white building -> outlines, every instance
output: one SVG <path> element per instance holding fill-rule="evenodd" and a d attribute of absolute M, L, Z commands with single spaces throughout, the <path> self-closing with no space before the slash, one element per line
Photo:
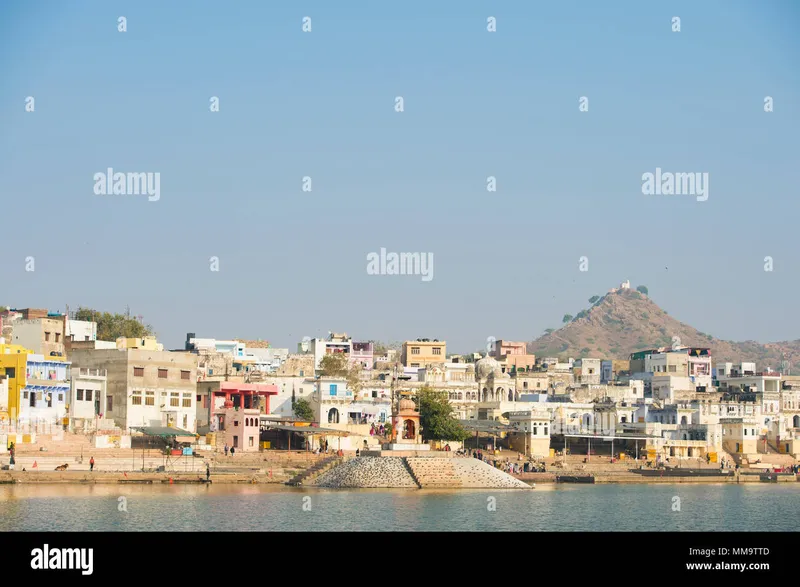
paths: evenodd
<path fill-rule="evenodd" d="M 111 406 L 107 392 L 107 373 L 105 369 L 72 368 L 71 372 L 70 393 L 67 414 L 69 421 L 69 429 L 73 432 L 88 432 L 95 429 L 99 421 L 105 418 L 105 414 L 111 410 Z"/>
<path fill-rule="evenodd" d="M 77 341 L 93 341 L 97 340 L 97 324 L 96 322 L 67 319 L 65 321 L 65 331 L 64 335 L 66 340 Z"/>
<path fill-rule="evenodd" d="M 314 356 L 314 361 L 315 369 L 319 369 L 323 357 L 328 354 L 337 354 L 341 353 L 345 355 L 349 362 L 352 356 L 352 339 L 345 334 L 338 334 L 332 333 L 328 339 L 315 338 L 301 343 L 301 348 L 305 349 L 307 344 L 308 352 Z"/>
<path fill-rule="evenodd" d="M 22 395 L 18 420 L 20 426 L 30 426 L 32 430 L 61 425 L 66 415 L 67 398 L 70 390 L 69 375 L 70 363 L 63 361 L 54 361 L 42 355 L 27 355 L 26 379 L 26 385 L 22 390 Z"/>

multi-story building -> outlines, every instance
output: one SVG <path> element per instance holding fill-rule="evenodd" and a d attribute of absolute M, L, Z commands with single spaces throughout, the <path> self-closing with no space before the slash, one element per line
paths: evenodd
<path fill-rule="evenodd" d="M 224 422 L 233 420 L 224 417 L 227 410 L 255 410 L 259 415 L 272 413 L 270 399 L 278 394 L 278 388 L 275 384 L 256 383 L 248 383 L 229 381 L 201 381 L 197 383 L 196 406 L 197 432 L 225 430 Z"/>
<path fill-rule="evenodd" d="M 494 342 L 494 347 L 488 354 L 499 361 L 504 357 L 511 355 L 523 355 L 527 354 L 527 346 L 525 342 L 516 342 L 504 340 L 498 340 Z"/>
<path fill-rule="evenodd" d="M 717 378 L 736 377 L 744 377 L 754 375 L 756 372 L 756 364 L 753 362 L 745 362 L 735 363 L 728 362 L 724 363 L 718 363 L 716 369 Z"/>
<path fill-rule="evenodd" d="M 132 427 L 169 426 L 195 433 L 196 426 L 197 355 L 189 353 L 162 351 L 146 347 L 162 347 L 147 338 L 141 342 L 144 348 L 131 348 L 131 342 L 125 341 L 126 348 L 111 350 L 72 350 L 73 367 L 81 369 L 105 369 L 107 373 L 107 386 L 104 418 L 113 420 L 117 426 L 127 431 Z"/>
<path fill-rule="evenodd" d="M 371 342 L 354 342 L 352 345 L 352 350 L 350 359 L 351 363 L 360 365 L 363 370 L 368 371 L 372 370 L 375 362 L 374 355 L 374 344 Z"/>
<path fill-rule="evenodd" d="M 104 419 L 106 414 L 111 411 L 112 403 L 111 397 L 107 393 L 107 374 L 104 368 L 78 368 L 71 368 L 70 390 L 67 413 L 67 427 L 72 432 L 89 432 L 96 429 L 100 420 Z"/>
<path fill-rule="evenodd" d="M 749 363 L 753 366 L 752 370 L 731 369 L 729 364 L 722 366 L 722 371 L 718 366 L 717 376 L 717 380 L 720 391 L 743 393 L 779 393 L 781 386 L 781 375 L 776 372 L 755 372 L 755 363 Z"/>
<path fill-rule="evenodd" d="M 503 363 L 506 372 L 512 372 L 530 370 L 536 365 L 536 356 L 532 354 L 527 354 L 527 344 L 523 342 L 517 342 L 502 340 L 495 341 L 494 348 L 489 354 Z"/>
<path fill-rule="evenodd" d="M 64 315 L 64 334 L 65 342 L 80 342 L 93 341 L 97 340 L 97 322 L 75 320 Z"/>
<path fill-rule="evenodd" d="M 352 340 L 346 333 L 330 333 L 329 337 L 325 339 L 316 338 L 312 339 L 305 339 L 297 345 L 299 353 L 304 354 L 311 354 L 314 358 L 314 368 L 318 370 L 323 357 L 329 354 L 344 354 L 351 363 L 352 349 L 353 345 Z"/>
<path fill-rule="evenodd" d="M 644 371 L 656 375 L 660 375 L 665 374 L 680 377 L 688 377 L 689 372 L 688 367 L 689 360 L 685 349 L 679 350 L 671 350 L 658 352 L 650 354 L 645 357 L 645 366 Z"/>
<path fill-rule="evenodd" d="M 69 374 L 70 364 L 61 357 L 48 357 L 34 352 L 19 345 L 0 345 L 0 374 L 5 375 L 8 381 L 8 392 L 7 413 L 10 423 L 19 430 L 29 430 L 33 432 L 51 432 L 52 427 L 61 425 L 65 416 L 69 390 Z"/>
<path fill-rule="evenodd" d="M 573 366 L 574 383 L 578 385 L 599 385 L 601 382 L 601 360 L 593 358 L 583 358 L 576 361 Z"/>
<path fill-rule="evenodd" d="M 401 361 L 404 366 L 409 367 L 424 367 L 430 364 L 442 364 L 446 362 L 446 342 L 435 339 L 432 341 L 429 339 L 418 339 L 415 341 L 405 341 L 402 346 Z"/>
<path fill-rule="evenodd" d="M 35 353 L 47 357 L 65 357 L 64 334 L 64 317 L 60 314 L 41 309 L 25 309 L 23 310 L 8 310 L 4 313 L 8 321 L 3 324 L 10 329 L 5 338 L 7 343 L 19 345 L 31 350 Z"/>
<path fill-rule="evenodd" d="M 710 349 L 706 348 L 701 348 L 693 347 L 686 349 L 688 359 L 687 361 L 688 375 L 698 391 L 711 391 L 713 383 L 713 374 Z"/>
<path fill-rule="evenodd" d="M 721 418 L 720 423 L 722 430 L 722 445 L 725 451 L 732 454 L 741 455 L 747 458 L 758 458 L 759 423 L 755 417 L 736 417 L 734 418 Z"/>

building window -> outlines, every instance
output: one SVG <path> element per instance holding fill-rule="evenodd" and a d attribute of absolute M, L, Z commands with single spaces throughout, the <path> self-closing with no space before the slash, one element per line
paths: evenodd
<path fill-rule="evenodd" d="M 338 385 L 336 384 L 331 384 L 330 387 L 330 395 L 333 396 L 337 395 L 337 391 Z"/>
<path fill-rule="evenodd" d="M 411 350 L 411 354 L 414 355 L 419 355 L 420 353 L 420 347 L 412 347 Z"/>
<path fill-rule="evenodd" d="M 191 408 L 192 405 L 191 394 L 183 394 L 182 399 L 182 407 L 187 408 Z"/>
<path fill-rule="evenodd" d="M 238 443 L 238 437 L 239 436 L 235 435 L 233 437 L 233 447 L 235 448 L 239 448 Z"/>
<path fill-rule="evenodd" d="M 92 401 L 92 390 L 85 390 L 85 401 Z"/>
<path fill-rule="evenodd" d="M 148 391 L 144 393 L 146 393 L 145 400 L 145 405 L 150 406 L 154 406 L 155 392 L 153 391 Z"/>
<path fill-rule="evenodd" d="M 10 367 L 5 369 L 7 378 L 12 379 L 16 378 L 15 377 L 15 368 Z"/>
<path fill-rule="evenodd" d="M 166 369 L 160 369 L 159 367 L 158 372 L 158 378 L 161 378 L 166 379 L 168 375 L 168 370 Z"/>
<path fill-rule="evenodd" d="M 106 407 L 106 412 L 110 414 L 113 410 L 113 397 L 111 396 L 107 396 Z"/>
<path fill-rule="evenodd" d="M 174 393 L 170 394 L 170 406 L 173 407 L 179 407 L 180 403 L 180 401 L 179 403 L 180 398 L 178 393 Z"/>
<path fill-rule="evenodd" d="M 55 333 L 55 342 L 58 343 L 60 342 L 60 333 Z"/>
<path fill-rule="evenodd" d="M 210 397 L 209 395 L 205 395 L 203 399 L 203 407 L 206 408 L 210 407 Z"/>
<path fill-rule="evenodd" d="M 60 393 L 58 395 L 58 402 L 60 402 L 60 403 L 64 401 L 64 394 Z"/>
<path fill-rule="evenodd" d="M 304 370 L 300 370 L 299 372 L 299 376 L 302 377 L 304 377 Z"/>
<path fill-rule="evenodd" d="M 181 370 L 181 379 L 184 380 L 190 380 L 190 371 L 186 370 Z"/>
<path fill-rule="evenodd" d="M 142 405 L 142 401 L 141 392 L 134 392 L 134 394 L 132 397 L 132 405 Z"/>
<path fill-rule="evenodd" d="M 254 447 L 254 437 L 249 437 L 249 447 Z"/>
<path fill-rule="evenodd" d="M 188 415 L 184 415 L 183 418 L 183 429 L 185 430 L 188 426 Z"/>
<path fill-rule="evenodd" d="M 144 375 L 144 368 L 142 367 L 134 367 L 134 377 L 143 377 Z"/>
<path fill-rule="evenodd" d="M 435 355 L 441 355 L 441 347 L 433 347 L 432 350 L 432 354 Z"/>
<path fill-rule="evenodd" d="M 50 340 L 50 332 L 45 332 L 44 335 L 45 342 L 49 342 Z"/>
<path fill-rule="evenodd" d="M 29 393 L 28 391 L 24 391 L 23 394 L 23 399 L 26 399 L 26 401 L 29 397 Z"/>
<path fill-rule="evenodd" d="M 84 393 L 85 392 L 81 389 L 77 389 L 79 390 L 76 390 L 76 397 L 77 401 L 83 401 Z M 27 399 L 27 394 L 26 397 Z"/>
<path fill-rule="evenodd" d="M 410 365 L 413 369 L 413 367 L 418 367 L 420 366 L 419 363 L 413 363 Z"/>

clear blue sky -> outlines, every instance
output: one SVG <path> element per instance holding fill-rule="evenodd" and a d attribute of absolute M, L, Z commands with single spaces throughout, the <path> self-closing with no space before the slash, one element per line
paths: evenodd
<path fill-rule="evenodd" d="M 61 1 L 4 2 L 0 8 L 0 172 L 3 208 L 0 304 L 57 309 L 84 306 L 143 315 L 168 347 L 180 347 L 187 331 L 206 337 L 262 338 L 292 349 L 302 337 L 344 330 L 358 339 L 445 338 L 454 352 L 483 348 L 487 337 L 529 341 L 625 279 L 649 286 L 651 297 L 673 316 L 715 336 L 729 339 L 782 340 L 799 338 L 800 247 L 797 240 L 800 107 L 800 3 L 793 1 L 442 1 L 438 2 L 92 1 Z M 161 199 L 150 203 L 145 196 L 96 196 L 92 176 L 107 169 L 161 173 Z M 641 175 L 658 167 L 666 171 L 710 173 L 710 198 L 642 195 Z M 434 253 L 434 278 L 367 275 L 366 256 L 381 249 Z M 486 177 L 497 176 L 498 192 L 486 192 Z M 394 96 L 404 96 L 405 113 L 394 112 Z M 209 97 L 220 97 L 220 113 L 209 112 Z M 763 112 L 764 96 L 774 97 L 774 113 Z M 302 192 L 302 176 L 312 176 L 313 192 Z M 303 16 L 312 17 L 312 33 L 300 30 Z M 497 33 L 485 30 L 488 16 L 497 17 Z M 580 96 L 589 97 L 589 113 L 577 110 Z M 220 272 L 209 271 L 209 257 L 220 257 Z M 117 17 L 126 16 L 128 32 L 117 32 Z M 35 97 L 35 113 L 25 112 L 25 97 Z M 774 272 L 764 272 L 764 256 L 774 257 Z M 681 33 L 671 32 L 672 16 L 681 17 Z M 579 272 L 579 257 L 589 257 L 589 272 Z M 24 271 L 28 256 L 35 257 L 35 272 Z"/>

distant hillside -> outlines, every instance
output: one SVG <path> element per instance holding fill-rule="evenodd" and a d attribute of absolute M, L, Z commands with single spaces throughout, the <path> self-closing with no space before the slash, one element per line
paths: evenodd
<path fill-rule="evenodd" d="M 800 374 L 800 340 L 784 342 L 761 344 L 754 341 L 732 342 L 717 339 L 671 317 L 648 297 L 632 289 L 623 289 L 602 297 L 590 308 L 561 328 L 545 335 L 528 344 L 528 351 L 539 356 L 572 357 L 593 357 L 627 359 L 631 353 L 652 348 L 671 347 L 674 341 L 686 346 L 709 347 L 715 362 L 755 361 L 759 370 L 768 367 L 779 369 L 782 359 L 797 367 L 796 371 Z"/>

